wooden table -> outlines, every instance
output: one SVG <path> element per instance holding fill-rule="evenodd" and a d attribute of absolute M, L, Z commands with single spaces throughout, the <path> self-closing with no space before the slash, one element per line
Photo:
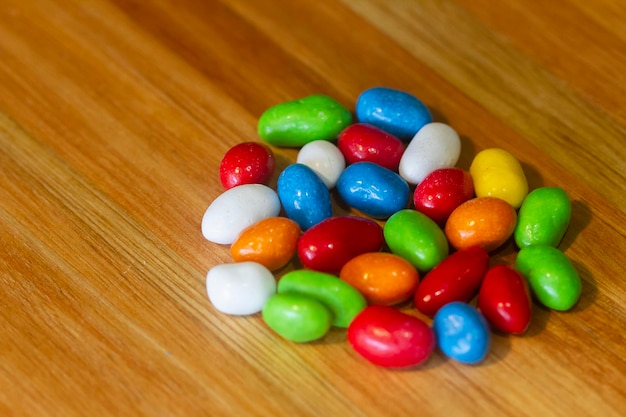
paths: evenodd
<path fill-rule="evenodd" d="M 626 141 L 626 3 L 618 0 L 543 0 L 369 1 L 3 0 L 0 9 L 0 416 L 504 416 L 623 416 L 626 412 L 626 267 Z M 205 275 L 212 266 L 230 261 L 228 248 L 205 241 L 199 229 L 204 210 L 222 191 L 217 172 L 222 155 L 235 143 L 260 140 L 255 127 L 261 112 L 275 104 L 317 93 L 330 95 L 352 110 L 360 92 L 375 85 L 401 89 L 420 97 L 432 110 L 436 120 L 450 124 L 463 138 L 460 167 L 467 169 L 477 151 L 490 147 L 506 148 L 521 161 L 532 188 L 545 185 L 563 186 L 573 201 L 573 221 L 560 247 L 574 263 L 583 281 L 583 297 L 573 310 L 560 314 L 535 305 L 532 325 L 524 336 L 493 335 L 492 352 L 481 366 L 464 366 L 435 353 L 423 367 L 401 371 L 378 368 L 358 357 L 345 340 L 345 331 L 333 330 L 323 341 L 302 345 L 285 341 L 268 329 L 259 316 L 233 317 L 216 312 L 205 294 Z M 493 262 L 513 264 L 516 251 L 511 243 L 493 256 Z M 281 168 L 294 161 L 298 150 L 274 148 Z"/>

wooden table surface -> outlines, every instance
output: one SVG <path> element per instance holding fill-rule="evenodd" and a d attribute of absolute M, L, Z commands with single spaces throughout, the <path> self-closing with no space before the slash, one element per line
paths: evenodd
<path fill-rule="evenodd" d="M 622 416 L 626 414 L 626 212 L 626 3 L 619 0 L 542 0 L 368 1 L 36 0 L 2 0 L 0 10 L 0 416 Z M 259 115 L 271 105 L 317 93 L 330 95 L 352 110 L 360 92 L 375 85 L 401 89 L 420 97 L 432 110 L 436 120 L 448 123 L 462 136 L 463 148 L 459 166 L 467 169 L 475 153 L 490 146 L 507 149 L 521 161 L 532 188 L 549 184 L 564 187 L 573 201 L 572 223 L 560 247 L 574 263 L 584 283 L 581 301 L 569 312 L 561 313 L 534 306 L 532 325 L 524 336 L 493 335 L 492 351 L 481 366 L 460 365 L 437 352 L 422 367 L 401 371 L 378 368 L 360 359 L 345 340 L 345 331 L 333 330 L 320 342 L 299 345 L 284 340 L 267 328 L 260 316 L 232 317 L 216 312 L 205 293 L 205 275 L 212 266 L 230 261 L 228 247 L 206 242 L 199 229 L 203 211 L 222 192 L 217 169 L 224 152 L 241 141 L 260 141 L 255 129 Z M 493 256 L 493 262 L 513 264 L 516 250 L 511 243 Z M 298 150 L 274 148 L 281 168 L 294 161 Z"/>

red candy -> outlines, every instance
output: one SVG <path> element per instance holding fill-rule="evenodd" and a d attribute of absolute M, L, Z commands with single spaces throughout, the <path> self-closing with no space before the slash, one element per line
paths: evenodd
<path fill-rule="evenodd" d="M 229 189 L 239 185 L 248 184 L 268 184 L 275 170 L 275 160 L 272 151 L 267 147 L 261 144 L 254 142 L 245 142 L 234 146 L 226 152 L 220 164 L 219 171 L 221 183 L 225 189 Z"/>
<path fill-rule="evenodd" d="M 428 359 L 435 347 L 435 338 L 433 330 L 420 319 L 402 312 L 394 307 L 374 305 L 366 307 L 362 312 L 357 315 L 348 327 L 347 337 L 349 342 L 356 352 L 372 363 L 383 367 L 396 368 L 404 368 L 419 365 Z"/>
<path fill-rule="evenodd" d="M 447 257 L 427 274 L 419 285 L 414 297 L 414 303 L 417 309 L 425 315 L 432 316 L 444 305 L 454 301 L 467 302 L 479 289 L 482 280 L 489 266 L 489 257 L 487 252 L 480 247 L 476 246 L 466 249 L 460 250 Z"/>
<path fill-rule="evenodd" d="M 337 144 L 349 164 L 360 162 L 370 162 L 375 163 L 393 171 L 397 172 L 399 163 L 405 148 L 404 143 L 398 138 L 372 125 L 362 123 L 358 123 L 349 126 L 340 133 Z"/>
<path fill-rule="evenodd" d="M 416 188 L 414 194 L 414 203 L 416 210 L 420 211 L 438 223 L 443 223 L 450 215 L 454 209 L 464 202 L 472 198 L 474 192 L 472 180 L 470 174 L 459 168 L 442 168 L 434 171 L 427 175 L 421 183 Z"/>
<path fill-rule="evenodd" d="M 325 220 L 315 225 L 302 234 L 298 243 L 297 253 L 302 264 L 305 268 L 328 273 L 338 273 L 347 262 L 356 256 L 364 253 L 381 251 L 384 241 L 382 228 L 373 220 L 355 216 L 337 216 Z"/>
<path fill-rule="evenodd" d="M 483 280 L 478 297 L 478 307 L 489 323 L 494 327 L 504 332 L 515 334 L 523 334 L 527 329 L 531 320 L 531 297 L 526 279 L 516 270 L 505 265 L 497 265 L 489 269 Z"/>

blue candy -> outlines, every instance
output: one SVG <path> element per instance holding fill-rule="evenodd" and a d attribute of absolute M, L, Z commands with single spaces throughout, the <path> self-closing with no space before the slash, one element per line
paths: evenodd
<path fill-rule="evenodd" d="M 439 309 L 433 318 L 433 327 L 438 345 L 442 352 L 447 356 L 459 362 L 467 364 L 475 364 L 481 362 L 488 354 L 491 336 L 487 322 L 480 312 L 468 304 L 461 302 L 452 302 Z"/>
<path fill-rule="evenodd" d="M 384 87 L 376 87 L 363 91 L 356 102 L 356 116 L 359 122 L 371 124 L 392 134 L 405 141 L 410 140 L 422 126 L 433 121 L 431 113 L 423 103 L 412 95 L 402 91 Z"/>
<path fill-rule="evenodd" d="M 367 162 L 359 162 L 348 166 L 341 174 L 337 183 L 336 188 L 340 196 L 348 205 L 361 211 L 367 215 L 376 218 L 385 218 L 402 209 L 406 208 L 410 194 L 408 183 L 396 173 L 375 163 Z"/>
<path fill-rule="evenodd" d="M 278 196 L 287 216 L 298 224 L 302 230 L 306 230 L 321 221 L 332 216 L 332 204 L 329 190 L 324 183 L 312 169 L 303 164 L 296 163 L 288 166 L 279 176 L 277 184 L 277 190 Z"/>

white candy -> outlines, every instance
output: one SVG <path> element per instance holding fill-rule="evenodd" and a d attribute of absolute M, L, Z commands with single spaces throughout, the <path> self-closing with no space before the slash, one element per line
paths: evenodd
<path fill-rule="evenodd" d="M 306 143 L 300 150 L 297 156 L 297 162 L 307 166 L 317 173 L 328 189 L 334 188 L 338 180 L 346 165 L 344 157 L 338 147 L 329 141 L 321 140 Z"/>
<path fill-rule="evenodd" d="M 415 185 L 420 183 L 428 174 L 437 169 L 454 167 L 458 161 L 461 149 L 461 143 L 458 134 L 448 125 L 441 123 L 430 123 L 425 125 L 420 129 L 409 143 L 401 159 L 399 166 L 399 174 L 408 182 Z"/>
<path fill-rule="evenodd" d="M 260 312 L 269 298 L 276 293 L 276 281 L 272 273 L 264 266 L 255 262 L 242 262 L 240 263 L 221 264 L 209 269 L 206 280 L 206 288 L 209 299 L 216 309 L 224 313 L 232 315 L 248 315 Z"/>
<path fill-rule="evenodd" d="M 266 218 L 278 216 L 280 209 L 280 201 L 276 192 L 270 187 L 259 184 L 245 184 L 229 189 L 217 197 L 210 205 L 205 212 L 202 221 L 202 233 L 207 240 L 220 244 L 232 244 L 244 229 Z"/>

